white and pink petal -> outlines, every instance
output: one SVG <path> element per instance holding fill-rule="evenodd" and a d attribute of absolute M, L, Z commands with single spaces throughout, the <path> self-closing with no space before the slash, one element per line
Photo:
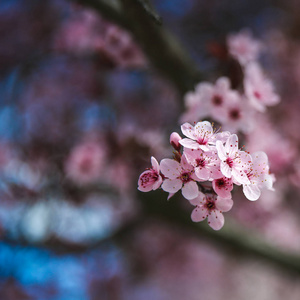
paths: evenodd
<path fill-rule="evenodd" d="M 182 181 L 179 179 L 165 179 L 162 185 L 162 189 L 167 192 L 171 193 L 175 193 L 179 190 L 181 189 L 182 185 Z"/>
<path fill-rule="evenodd" d="M 184 147 L 191 149 L 195 149 L 195 150 L 200 148 L 199 142 L 198 144 L 195 140 L 194 140 L 186 138 L 183 139 L 178 142 Z"/>
<path fill-rule="evenodd" d="M 227 212 L 232 208 L 233 204 L 233 200 L 231 198 L 227 198 L 217 197 L 217 199 L 215 203 L 217 209 L 222 212 Z"/>
<path fill-rule="evenodd" d="M 174 179 L 180 176 L 181 171 L 181 167 L 179 163 L 176 161 L 172 159 L 163 159 L 160 163 L 160 169 L 163 174 L 167 177 L 171 179 Z"/>
<path fill-rule="evenodd" d="M 182 188 L 182 194 L 187 200 L 191 200 L 196 198 L 198 196 L 199 192 L 198 186 L 196 182 L 192 181 L 185 183 Z"/>
<path fill-rule="evenodd" d="M 196 208 L 192 211 L 191 218 L 193 222 L 200 222 L 204 220 L 208 215 L 209 213 L 207 209 L 203 206 L 196 206 Z"/>
<path fill-rule="evenodd" d="M 250 201 L 255 201 L 260 197 L 261 193 L 261 192 L 258 186 L 253 184 L 246 184 L 248 185 L 243 185 L 243 192 L 247 199 L 252 200 Z"/>
<path fill-rule="evenodd" d="M 223 227 L 224 223 L 224 217 L 222 213 L 220 211 L 216 210 L 212 210 L 208 216 L 208 222 L 209 226 L 215 230 L 219 230 Z"/>
<path fill-rule="evenodd" d="M 160 170 L 158 161 L 154 158 L 156 157 L 151 156 L 151 162 L 153 170 L 157 172 L 159 175 L 159 170 Z"/>
<path fill-rule="evenodd" d="M 189 123 L 187 122 L 182 125 L 181 126 L 181 130 L 184 135 L 190 139 L 196 139 L 196 137 L 194 131 L 194 127 Z"/>

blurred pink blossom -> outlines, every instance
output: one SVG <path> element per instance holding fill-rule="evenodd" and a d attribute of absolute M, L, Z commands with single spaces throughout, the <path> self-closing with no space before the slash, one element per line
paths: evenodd
<path fill-rule="evenodd" d="M 188 92 L 185 97 L 186 112 L 182 115 L 181 120 L 182 122 L 189 121 L 197 121 L 204 117 L 211 116 L 215 120 L 220 122 L 224 122 L 224 109 L 228 103 L 232 102 L 231 98 L 240 98 L 237 92 L 231 89 L 229 79 L 226 77 L 222 77 L 217 80 L 215 84 L 212 84 L 208 82 L 202 82 L 197 85 L 194 92 Z"/>
<path fill-rule="evenodd" d="M 244 84 L 245 94 L 251 105 L 256 109 L 261 112 L 265 112 L 267 106 L 273 106 L 279 103 L 280 99 L 277 93 L 275 93 L 275 89 L 272 81 L 265 76 L 259 64 L 254 62 L 247 64 L 245 69 L 245 73 Z"/>
<path fill-rule="evenodd" d="M 240 131 L 244 133 L 250 132 L 253 128 L 254 109 L 250 106 L 248 104 L 245 98 L 236 92 L 232 92 L 228 98 L 224 106 L 219 110 L 218 115 L 215 119 L 221 123 L 224 130 L 227 130 L 233 133 Z"/>
<path fill-rule="evenodd" d="M 146 59 L 139 47 L 134 43 L 132 39 L 130 34 L 121 29 L 114 25 L 110 25 L 107 29 L 105 33 L 103 50 L 115 61 L 118 66 L 122 68 L 135 67 L 142 67 L 146 65 Z"/>
<path fill-rule="evenodd" d="M 251 61 L 255 61 L 258 57 L 263 48 L 263 47 L 262 43 L 252 37 L 252 35 L 250 31 L 245 29 L 235 34 L 230 34 L 227 38 L 227 42 L 229 54 L 239 61 L 238 62 L 242 65 L 244 65 Z"/>
<path fill-rule="evenodd" d="M 265 115 L 261 115 L 258 117 L 256 117 L 255 127 L 252 132 L 247 135 L 247 148 L 249 152 L 264 151 L 268 156 L 270 164 L 271 169 L 275 174 L 279 172 L 284 172 L 284 170 L 290 166 L 296 154 L 296 148 L 292 141 L 285 138 L 280 132 L 276 131 L 276 129 L 267 118 Z"/>
<path fill-rule="evenodd" d="M 93 141 L 89 141 L 78 145 L 73 148 L 65 164 L 65 170 L 67 177 L 76 183 L 81 184 L 89 184 L 93 183 L 98 180 L 100 176 L 103 171 L 104 163 L 106 155 L 105 154 L 105 149 L 99 144 Z"/>
<path fill-rule="evenodd" d="M 78 55 L 86 55 L 97 54 L 105 60 L 107 60 L 113 65 L 122 68 L 127 68 L 144 67 L 146 64 L 146 59 L 142 52 L 133 40 L 130 34 L 122 29 L 100 18 L 97 14 L 90 10 L 84 10 L 79 13 L 75 12 L 64 22 L 58 32 L 55 40 L 54 41 L 54 49 L 61 51 L 69 51 Z"/>

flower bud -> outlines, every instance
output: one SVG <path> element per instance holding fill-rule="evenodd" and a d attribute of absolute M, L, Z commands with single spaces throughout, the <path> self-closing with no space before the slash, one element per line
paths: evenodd
<path fill-rule="evenodd" d="M 179 152 L 180 152 L 181 146 L 182 145 L 178 142 L 182 139 L 181 137 L 177 132 L 173 132 L 170 136 L 170 143 L 175 150 Z"/>

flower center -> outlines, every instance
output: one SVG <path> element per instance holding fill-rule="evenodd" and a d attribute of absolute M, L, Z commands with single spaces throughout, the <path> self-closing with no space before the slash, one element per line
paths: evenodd
<path fill-rule="evenodd" d="M 240 119 L 241 115 L 240 111 L 237 109 L 232 109 L 231 111 L 230 109 L 229 116 L 232 120 L 236 120 Z"/>
<path fill-rule="evenodd" d="M 201 158 L 203 159 L 200 158 L 197 158 L 196 161 L 197 167 L 205 167 L 206 164 L 205 159 Z"/>
<path fill-rule="evenodd" d="M 190 181 L 191 179 L 190 178 L 190 174 L 187 172 L 183 173 L 182 173 L 180 177 L 180 178 L 184 184 L 185 183 L 186 183 Z"/>
<path fill-rule="evenodd" d="M 150 172 L 143 174 L 141 177 L 141 184 L 142 186 L 153 183 L 154 182 L 158 180 L 159 176 L 156 172 Z"/>
<path fill-rule="evenodd" d="M 234 162 L 232 158 L 228 157 L 226 160 L 226 163 L 230 166 L 228 167 L 232 168 Z"/>
<path fill-rule="evenodd" d="M 213 210 L 215 207 L 215 203 L 212 201 L 208 201 L 206 204 L 206 208 L 209 210 Z"/>
<path fill-rule="evenodd" d="M 221 178 L 216 180 L 216 185 L 220 188 L 224 187 L 226 184 L 226 183 L 224 179 L 225 178 Z"/>
<path fill-rule="evenodd" d="M 80 171 L 84 173 L 88 173 L 92 168 L 93 167 L 93 163 L 91 159 L 88 157 L 85 158 L 80 162 L 79 167 Z"/>
<path fill-rule="evenodd" d="M 246 174 L 249 180 L 250 180 L 254 177 L 253 168 L 251 168 L 249 172 L 246 172 Z"/>
<path fill-rule="evenodd" d="M 256 92 L 255 90 L 254 95 L 257 99 L 261 99 L 261 95 L 257 90 Z"/>
<path fill-rule="evenodd" d="M 223 98 L 219 95 L 214 95 L 212 99 L 212 103 L 216 106 L 221 106 L 223 102 Z"/>

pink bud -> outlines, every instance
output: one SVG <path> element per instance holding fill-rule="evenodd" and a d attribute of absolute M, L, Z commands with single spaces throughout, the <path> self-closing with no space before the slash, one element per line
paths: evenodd
<path fill-rule="evenodd" d="M 172 146 L 176 151 L 180 152 L 181 146 L 179 142 L 182 138 L 181 137 L 177 132 L 173 132 L 170 136 L 170 143 Z"/>

